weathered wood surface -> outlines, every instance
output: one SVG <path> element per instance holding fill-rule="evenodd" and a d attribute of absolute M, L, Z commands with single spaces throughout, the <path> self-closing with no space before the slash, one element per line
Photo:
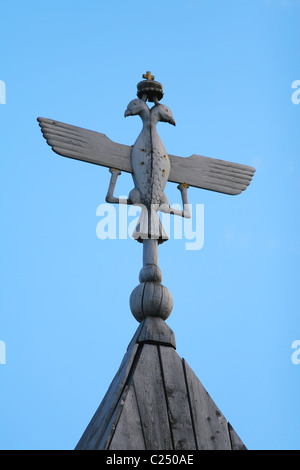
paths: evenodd
<path fill-rule="evenodd" d="M 166 345 L 171 346 L 176 350 L 176 344 L 174 332 L 171 329 L 161 318 L 157 317 L 147 317 L 141 324 L 141 328 L 140 333 L 137 339 L 137 343 L 151 343 L 161 345 Z"/>
<path fill-rule="evenodd" d="M 183 367 L 181 359 L 174 349 L 163 346 L 159 346 L 160 357 L 161 361 L 163 378 L 167 402 L 171 431 L 175 450 L 192 450 L 196 449 L 196 445 L 191 412 L 189 404 L 188 395 Z"/>
<path fill-rule="evenodd" d="M 141 420 L 146 447 L 147 450 L 168 450 L 173 449 L 171 434 L 169 423 L 167 406 L 157 346 L 148 344 L 144 344 L 142 350 L 133 378 Z"/>
<path fill-rule="evenodd" d="M 132 147 L 114 142 L 104 134 L 92 131 L 53 120 L 40 117 L 38 121 L 47 142 L 57 154 L 67 157 L 111 168 L 112 167 L 122 171 L 132 173 L 130 158 Z M 169 155 L 171 167 L 168 180 L 175 183 L 185 183 L 191 186 L 232 195 L 240 194 L 250 183 L 255 172 L 253 167 L 198 155 L 193 155 L 187 158 Z"/>
<path fill-rule="evenodd" d="M 104 134 L 92 131 L 53 120 L 45 118 L 37 118 L 44 136 L 48 143 L 57 154 L 67 157 L 111 168 L 112 167 L 127 172 L 132 172 L 130 159 L 131 147 L 126 145 L 119 144 L 112 141 Z"/>
<path fill-rule="evenodd" d="M 197 448 L 200 450 L 231 450 L 231 444 L 226 419 L 217 407 L 194 373 L 184 360 L 184 366 L 186 373 L 186 378 L 192 413 L 193 417 L 194 427 L 197 444 Z"/>
<path fill-rule="evenodd" d="M 99 432 L 98 438 L 95 443 L 91 450 L 108 450 L 110 444 L 115 432 L 115 429 L 118 423 L 124 407 L 129 389 L 129 385 L 126 385 L 115 407 L 110 409 L 110 413 L 108 415 L 109 420 L 105 424 L 103 428 L 103 432 L 100 434 Z"/>
<path fill-rule="evenodd" d="M 185 183 L 191 186 L 204 189 L 232 195 L 237 195 L 244 191 L 250 183 L 255 172 L 253 167 L 198 155 L 193 155 L 186 158 L 170 155 L 171 169 L 169 177 L 169 181 L 177 183 Z"/>
<path fill-rule="evenodd" d="M 118 422 L 112 439 L 109 445 L 109 450 L 146 450 L 143 434 L 140 418 L 139 411 L 134 388 L 133 385 L 129 385 L 126 397 L 124 399 L 123 405 L 120 417 Z"/>
<path fill-rule="evenodd" d="M 230 423 L 228 423 L 228 427 L 231 443 L 232 450 L 239 451 L 243 450 L 243 451 L 247 450 L 246 446 L 244 444 L 233 428 Z"/>
<path fill-rule="evenodd" d="M 185 360 L 181 359 L 171 344 L 162 344 L 159 340 L 170 335 L 166 324 L 159 334 L 162 319 L 150 318 L 140 324 L 129 346 L 119 370 L 101 404 L 75 449 L 125 450 L 245 450 L 246 448 L 232 427 L 226 420 Z M 153 341 L 156 335 L 158 342 Z"/>
<path fill-rule="evenodd" d="M 114 411 L 126 385 L 126 382 L 138 348 L 136 342 L 136 338 L 138 335 L 140 330 L 139 328 L 130 344 L 119 369 L 98 409 L 95 413 L 88 426 L 77 445 L 76 449 L 94 449 L 98 448 Z"/>

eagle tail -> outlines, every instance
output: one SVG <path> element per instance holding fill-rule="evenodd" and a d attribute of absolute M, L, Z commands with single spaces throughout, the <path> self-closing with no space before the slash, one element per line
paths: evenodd
<path fill-rule="evenodd" d="M 155 208 L 151 206 L 150 210 L 146 206 L 142 206 L 141 213 L 136 227 L 133 233 L 132 237 L 136 240 L 142 243 L 146 239 L 157 239 L 158 243 L 162 243 L 168 240 L 169 238 L 160 220 L 157 212 Z"/>

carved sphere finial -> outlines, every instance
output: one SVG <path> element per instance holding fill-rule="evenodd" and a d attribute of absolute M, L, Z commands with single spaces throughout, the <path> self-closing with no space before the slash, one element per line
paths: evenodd
<path fill-rule="evenodd" d="M 147 317 L 158 317 L 165 320 L 170 316 L 173 306 L 173 301 L 171 293 L 166 287 L 159 283 L 151 282 L 142 282 L 132 292 L 130 299 L 130 307 L 133 315 L 138 322 L 142 322 Z"/>
<path fill-rule="evenodd" d="M 162 278 L 162 274 L 160 269 L 158 266 L 158 254 L 157 250 L 158 246 L 158 240 L 154 239 L 145 239 L 143 242 L 143 266 L 140 272 L 139 277 L 140 283 L 133 291 L 130 298 L 130 305 L 132 313 L 138 322 L 141 322 L 148 317 L 154 317 L 166 320 L 169 316 L 173 307 L 173 300 L 171 294 L 167 288 L 161 284 Z"/>

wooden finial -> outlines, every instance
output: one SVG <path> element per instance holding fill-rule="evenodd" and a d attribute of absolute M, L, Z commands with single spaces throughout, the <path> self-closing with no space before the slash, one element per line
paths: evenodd
<path fill-rule="evenodd" d="M 138 322 L 141 322 L 148 317 L 154 317 L 166 320 L 171 313 L 173 306 L 173 301 L 172 296 L 168 289 L 161 284 L 162 279 L 162 275 L 158 265 L 158 239 L 143 239 L 143 267 L 139 275 L 140 284 L 132 291 L 130 298 L 130 306 L 133 315 Z"/>
<path fill-rule="evenodd" d="M 154 80 L 155 76 L 151 75 L 151 72 L 149 71 L 147 71 L 146 74 L 143 74 L 143 78 L 144 78 L 151 81 Z"/>

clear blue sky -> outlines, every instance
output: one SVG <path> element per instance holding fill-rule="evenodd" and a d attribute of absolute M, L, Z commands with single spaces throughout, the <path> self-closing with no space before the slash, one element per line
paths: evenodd
<path fill-rule="evenodd" d="M 137 83 L 148 69 L 164 84 L 164 101 L 172 110 L 178 126 L 159 125 L 159 133 L 169 153 L 184 156 L 196 153 L 255 166 L 257 170 L 252 184 L 242 195 L 234 197 L 190 188 L 190 203 L 205 206 L 205 243 L 202 251 L 185 251 L 185 241 L 171 240 L 160 248 L 160 262 L 165 284 L 173 294 L 174 308 L 168 323 L 175 332 L 179 356 L 184 357 L 249 449 L 299 449 L 300 365 L 292 364 L 292 342 L 300 339 L 299 300 L 299 277 L 300 105 L 292 104 L 292 81 L 299 80 L 300 2 L 296 0 L 162 1 L 143 2 L 133 1 L 6 1 L 1 7 L 0 52 L 0 79 L 6 83 L 6 104 L 0 104 L 1 278 L 1 308 L 0 339 L 6 346 L 6 364 L 0 365 L 0 449 L 73 449 L 112 380 L 138 324 L 131 315 L 128 299 L 137 282 L 142 260 L 141 246 L 133 240 L 99 240 L 96 235 L 98 205 L 104 202 L 109 180 L 109 170 L 56 156 L 43 139 L 35 118 L 43 116 L 102 132 L 119 143 L 133 144 L 140 130 L 140 120 L 122 117 L 129 101 L 135 97 Z M 117 192 L 124 196 L 133 188 L 130 175 L 120 176 Z M 175 185 L 169 184 L 166 191 L 171 203 L 181 202 Z"/>

